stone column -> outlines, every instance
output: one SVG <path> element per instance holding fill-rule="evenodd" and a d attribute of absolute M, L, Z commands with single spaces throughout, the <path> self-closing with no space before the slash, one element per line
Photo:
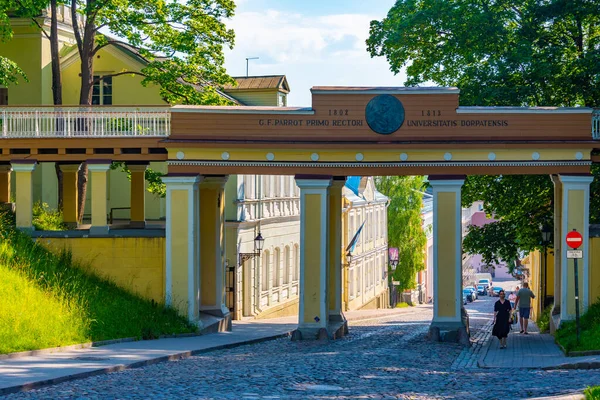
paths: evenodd
<path fill-rule="evenodd" d="M 0 167 L 0 204 L 4 204 L 11 203 L 11 174 L 12 168 L 10 164 L 2 164 Z"/>
<path fill-rule="evenodd" d="M 131 198 L 130 205 L 131 209 L 130 228 L 145 228 L 146 223 L 145 218 L 145 195 L 146 191 L 145 184 L 145 173 L 148 166 L 147 164 L 127 164 L 128 167 L 131 172 Z"/>
<path fill-rule="evenodd" d="M 562 184 L 558 175 L 551 175 L 551 179 L 554 185 L 554 241 L 553 245 L 554 251 L 554 305 L 552 311 L 552 315 L 560 314 L 561 302 L 561 261 L 561 253 L 563 245 L 561 232 L 562 232 L 561 224 L 562 222 Z M 557 328 L 551 319 L 551 330 L 553 331 Z"/>
<path fill-rule="evenodd" d="M 108 210 L 107 197 L 107 179 L 111 164 L 111 160 L 88 160 L 87 163 L 91 181 L 91 210 L 92 218 L 90 230 L 90 235 L 105 235 L 109 233 L 109 228 L 107 218 Z"/>
<path fill-rule="evenodd" d="M 37 163 L 35 160 L 20 160 L 11 162 L 12 169 L 16 176 L 16 227 L 22 230 L 29 231 L 33 231 L 34 229 L 32 222 L 33 194 L 33 184 L 32 175 Z"/>
<path fill-rule="evenodd" d="M 76 228 L 78 225 L 78 193 L 77 176 L 81 166 L 80 162 L 75 164 L 60 164 L 59 166 L 63 174 L 63 220 L 69 228 Z"/>
<path fill-rule="evenodd" d="M 176 176 L 168 175 L 162 179 L 166 186 L 166 277 L 165 300 L 166 304 L 176 309 L 182 316 L 186 316 L 191 323 L 199 324 L 200 281 L 199 260 L 199 232 L 198 185 L 201 180 L 200 176 Z"/>
<path fill-rule="evenodd" d="M 331 177 L 297 175 L 296 182 L 300 189 L 300 245 L 299 322 L 298 327 L 291 339 L 324 339 L 329 335 L 328 328 L 329 305 L 327 296 L 328 284 L 327 280 L 329 256 L 328 252 L 329 244 L 329 208 L 328 189 L 331 184 Z"/>
<path fill-rule="evenodd" d="M 590 304 L 589 291 L 589 190 L 590 184 L 593 180 L 593 176 L 577 175 L 579 176 L 561 175 L 559 177 L 562 184 L 562 206 L 560 239 L 563 244 L 560 254 L 561 264 L 561 304 L 560 311 L 561 321 L 575 319 L 574 259 L 567 259 L 566 251 L 571 248 L 566 247 L 566 234 L 575 229 L 583 236 L 583 243 L 579 249 L 583 251 L 583 258 L 578 260 L 579 295 L 580 313 L 584 314 Z"/>
<path fill-rule="evenodd" d="M 347 321 L 343 313 L 342 306 L 342 220 L 342 204 L 343 200 L 342 191 L 346 181 L 346 177 L 336 177 L 328 189 L 329 201 L 329 252 L 328 291 L 327 296 L 329 300 L 329 330 L 335 337 L 344 335 L 348 332 Z"/>
<path fill-rule="evenodd" d="M 229 176 L 204 176 L 199 188 L 200 224 L 200 280 L 201 284 L 200 311 L 205 314 L 220 318 L 216 328 L 220 331 L 231 331 L 231 315 L 225 303 L 225 275 L 224 252 L 224 188 Z"/>
<path fill-rule="evenodd" d="M 461 188 L 464 182 L 464 176 L 430 176 L 429 181 L 433 189 L 433 262 L 434 284 L 434 310 L 433 319 L 430 329 L 430 335 L 434 340 L 449 341 L 459 341 L 464 344 L 468 344 L 468 325 L 463 318 L 462 309 L 462 228 Z"/>

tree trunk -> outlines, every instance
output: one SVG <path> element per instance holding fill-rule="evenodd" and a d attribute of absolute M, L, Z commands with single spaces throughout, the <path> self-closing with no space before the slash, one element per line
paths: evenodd
<path fill-rule="evenodd" d="M 62 105 L 62 84 L 61 77 L 58 38 L 57 9 L 57 0 L 51 0 L 50 4 L 51 8 L 51 19 L 50 42 L 52 78 L 53 105 Z M 63 206 L 63 175 L 58 163 L 55 163 L 55 168 L 58 184 L 58 210 L 62 212 Z M 58 117 L 56 120 L 56 132 L 62 132 L 64 121 Z"/>
<path fill-rule="evenodd" d="M 81 80 L 80 105 L 91 105 L 92 98 L 93 78 L 93 53 L 95 42 L 95 25 L 92 20 L 88 20 L 85 25 L 81 51 L 80 50 L 81 66 Z M 83 162 L 81 168 L 78 173 L 78 222 L 82 224 L 86 200 L 88 177 L 88 172 L 87 163 Z"/>

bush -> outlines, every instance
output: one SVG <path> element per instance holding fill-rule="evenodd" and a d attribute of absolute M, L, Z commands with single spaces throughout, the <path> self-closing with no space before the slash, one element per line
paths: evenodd
<path fill-rule="evenodd" d="M 589 307 L 588 311 L 580 318 L 580 328 L 581 326 L 580 342 L 578 346 L 576 339 L 576 322 L 572 321 L 562 322 L 560 328 L 555 335 L 556 341 L 562 345 L 568 351 L 600 350 L 600 301 Z"/>
<path fill-rule="evenodd" d="M 550 317 L 551 307 L 546 307 L 542 312 L 536 323 L 541 333 L 549 331 L 550 325 Z"/>
<path fill-rule="evenodd" d="M 62 213 L 57 210 L 52 210 L 47 203 L 40 202 L 36 202 L 33 207 L 33 224 L 36 230 L 49 231 L 57 231 L 66 230 L 67 228 L 66 224 L 64 223 Z"/>
<path fill-rule="evenodd" d="M 107 340 L 127 337 L 146 338 L 155 338 L 162 335 L 193 332 L 197 329 L 173 310 L 155 302 L 140 298 L 106 280 L 84 272 L 81 265 L 74 261 L 70 252 L 64 251 L 54 254 L 35 242 L 27 235 L 15 229 L 9 216 L 0 215 L 0 303 L 0 353 L 30 350 L 93 341 Z"/>
<path fill-rule="evenodd" d="M 585 390 L 585 392 L 586 400 L 600 400 L 600 386 L 596 386 L 594 387 L 590 387 Z"/>
<path fill-rule="evenodd" d="M 410 306 L 408 303 L 404 302 L 401 302 L 396 304 L 396 308 L 406 308 Z"/>

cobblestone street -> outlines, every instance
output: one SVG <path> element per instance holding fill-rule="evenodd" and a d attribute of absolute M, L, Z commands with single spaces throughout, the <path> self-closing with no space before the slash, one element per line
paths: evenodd
<path fill-rule="evenodd" d="M 375 319 L 351 324 L 351 334 L 344 339 L 327 342 L 292 342 L 287 338 L 225 350 L 216 351 L 179 361 L 158 364 L 51 386 L 43 389 L 10 395 L 9 399 L 39 398 L 48 399 L 83 398 L 136 398 L 253 399 L 262 398 L 301 399 L 398 398 L 405 399 L 446 398 L 467 399 L 527 398 L 580 392 L 591 383 L 600 383 L 600 373 L 596 370 L 543 371 L 539 370 L 478 369 L 476 360 L 481 343 L 467 350 L 455 344 L 429 342 L 425 337 L 431 318 L 431 308 L 420 308 L 399 317 Z M 480 331 L 488 325 L 494 299 L 483 297 L 468 306 L 474 340 L 483 340 Z"/>

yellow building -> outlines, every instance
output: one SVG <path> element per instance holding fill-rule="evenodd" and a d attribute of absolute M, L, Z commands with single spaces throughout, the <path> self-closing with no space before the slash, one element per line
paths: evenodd
<path fill-rule="evenodd" d="M 343 297 L 345 310 L 354 310 L 364 308 L 387 308 L 389 304 L 389 294 L 387 274 L 388 268 L 387 217 L 388 198 L 376 190 L 373 177 L 349 177 L 343 190 L 344 202 L 344 208 L 342 222 L 343 229 L 342 242 L 345 256 Z"/>

